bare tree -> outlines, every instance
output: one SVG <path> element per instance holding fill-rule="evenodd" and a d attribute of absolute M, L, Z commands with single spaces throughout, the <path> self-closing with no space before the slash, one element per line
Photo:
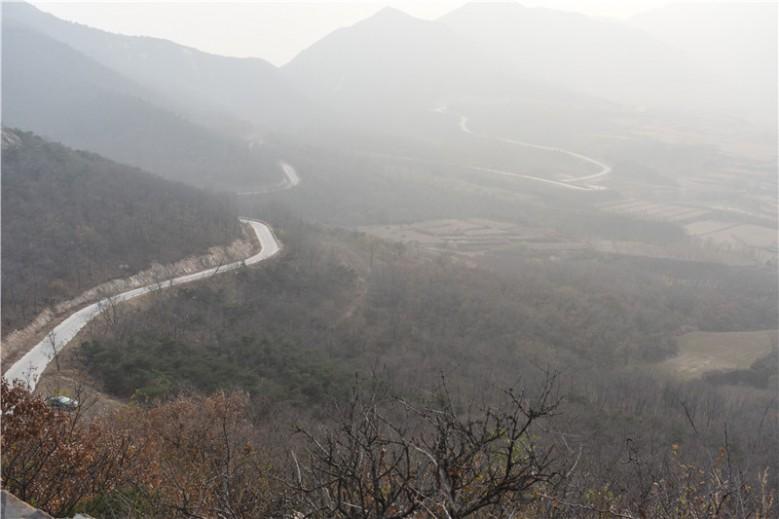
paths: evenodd
<path fill-rule="evenodd" d="M 50 351 L 49 355 L 51 359 L 55 361 L 56 368 L 59 373 L 60 369 L 60 364 L 59 360 L 57 342 L 55 330 L 51 330 L 47 335 L 46 340 L 49 347 Z"/>
<path fill-rule="evenodd" d="M 120 311 L 118 307 L 120 302 L 116 294 L 112 294 L 107 291 L 101 291 L 98 306 L 100 310 L 100 317 L 106 331 L 110 331 L 114 333 L 118 332 L 120 321 Z"/>
<path fill-rule="evenodd" d="M 551 447 L 537 446 L 530 431 L 534 423 L 552 415 L 559 403 L 556 391 L 556 376 L 548 375 L 538 396 L 530 398 L 526 392 L 505 391 L 503 405 L 473 407 L 460 412 L 444 382 L 440 384 L 436 405 L 415 405 L 401 399 L 381 404 L 373 391 L 366 396 L 357 390 L 335 426 L 320 435 L 301 428 L 299 432 L 305 440 L 306 454 L 302 460 L 292 451 L 294 476 L 290 484 L 297 498 L 301 514 L 314 517 L 375 518 L 435 517 L 458 519 L 488 512 L 508 517 L 528 500 L 531 489 L 555 478 Z"/>

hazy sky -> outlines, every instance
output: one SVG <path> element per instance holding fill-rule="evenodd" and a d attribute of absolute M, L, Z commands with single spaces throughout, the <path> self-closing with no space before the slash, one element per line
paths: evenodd
<path fill-rule="evenodd" d="M 146 2 L 141 1 L 103 2 L 61 2 L 32 1 L 34 5 L 59 17 L 114 32 L 136 35 L 147 35 L 168 39 L 209 52 L 233 56 L 259 56 L 281 66 L 300 51 L 335 29 L 352 24 L 389 5 L 421 18 L 435 18 L 463 4 L 466 0 L 415 0 L 359 1 L 307 0 L 267 1 L 257 0 L 239 2 L 229 1 L 194 2 L 190 1 Z M 671 2 L 667 0 L 521 0 L 521 5 L 538 6 L 580 12 L 597 16 L 624 17 Z"/>

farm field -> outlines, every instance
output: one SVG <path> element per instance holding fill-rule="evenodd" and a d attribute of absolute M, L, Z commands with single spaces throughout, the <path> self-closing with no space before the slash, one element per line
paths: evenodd
<path fill-rule="evenodd" d="M 756 248 L 776 248 L 777 240 L 777 234 L 775 230 L 765 226 L 717 221 L 703 220 L 685 226 L 685 230 L 692 236 L 700 237 L 717 243 Z"/>
<path fill-rule="evenodd" d="M 690 261 L 710 262 L 738 266 L 750 265 L 755 262 L 732 251 L 694 246 L 685 243 L 675 244 L 656 244 L 634 241 L 587 239 L 578 240 L 563 236 L 551 229 L 523 225 L 481 218 L 429 220 L 397 225 L 376 225 L 359 227 L 360 231 L 385 240 L 414 245 L 433 252 L 455 254 L 468 259 L 489 254 L 514 254 L 519 251 L 539 253 L 544 256 L 576 251 L 591 250 L 599 253 Z"/>
<path fill-rule="evenodd" d="M 659 203 L 651 201 L 634 199 L 628 199 L 601 205 L 598 208 L 607 213 L 618 214 L 641 219 L 669 223 L 681 226 L 688 235 L 709 249 L 738 255 L 752 262 L 763 263 L 776 261 L 777 251 L 777 230 L 769 226 L 742 222 L 736 218 L 732 219 L 713 216 L 713 212 L 705 208 L 674 204 Z"/>
<path fill-rule="evenodd" d="M 767 354 L 777 345 L 777 330 L 762 330 L 742 332 L 693 332 L 683 335 L 678 338 L 679 353 L 674 357 L 666 360 L 659 364 L 659 369 L 683 379 L 692 379 L 701 377 L 705 373 L 711 371 L 741 369 L 748 369 L 754 361 Z"/>
<path fill-rule="evenodd" d="M 644 219 L 674 223 L 684 222 L 698 219 L 709 212 L 705 209 L 681 205 L 662 203 L 633 199 L 627 199 L 602 205 L 601 210 L 610 213 L 621 214 Z"/>
<path fill-rule="evenodd" d="M 769 227 L 758 225 L 715 220 L 702 220 L 689 223 L 684 226 L 685 231 L 690 235 L 706 243 L 722 248 L 732 250 L 739 250 L 761 262 L 775 261 L 777 252 L 777 231 Z"/>
<path fill-rule="evenodd" d="M 743 266 L 754 265 L 753 261 L 736 252 L 715 248 L 709 248 L 694 246 L 686 243 L 680 244 L 656 244 L 633 241 L 605 240 L 594 240 L 587 242 L 588 248 L 604 254 L 615 254 L 619 255 L 688 261 L 706 262 L 734 266 Z"/>
<path fill-rule="evenodd" d="M 455 253 L 467 256 L 482 254 L 489 251 L 510 248 L 522 243 L 557 241 L 552 231 L 536 228 L 522 226 L 511 223 L 479 218 L 445 219 L 423 221 L 400 225 L 381 225 L 360 227 L 359 231 L 390 241 L 415 244 L 432 251 Z"/>

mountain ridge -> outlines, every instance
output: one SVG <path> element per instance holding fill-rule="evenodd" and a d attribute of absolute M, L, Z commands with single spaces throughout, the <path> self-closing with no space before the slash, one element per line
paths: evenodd
<path fill-rule="evenodd" d="M 244 119 L 261 129 L 292 124 L 290 118 L 299 113 L 299 108 L 308 107 L 308 102 L 286 83 L 276 67 L 264 59 L 228 57 L 206 52 L 168 40 L 154 37 L 119 34 L 60 19 L 27 3 L 3 4 L 3 18 L 9 22 L 31 28 L 69 46 L 101 64 L 164 95 L 168 104 L 188 113 L 193 113 L 205 120 L 223 113 L 237 119 Z"/>
<path fill-rule="evenodd" d="M 25 26 L 21 26 L 3 18 L 3 124 L 29 130 L 72 147 L 90 150 L 112 159 L 157 173 L 164 177 L 188 182 L 192 184 L 222 188 L 237 184 L 256 185 L 278 177 L 274 160 L 248 148 L 245 142 L 206 128 L 160 106 L 165 101 L 157 93 L 88 58 L 71 47 Z"/>

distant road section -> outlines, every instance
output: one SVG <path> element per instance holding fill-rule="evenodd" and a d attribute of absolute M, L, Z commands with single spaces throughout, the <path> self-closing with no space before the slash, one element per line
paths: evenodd
<path fill-rule="evenodd" d="M 295 168 L 288 163 L 281 161 L 279 165 L 285 177 L 280 183 L 258 190 L 252 191 L 244 191 L 236 193 L 240 196 L 247 196 L 265 194 L 271 193 L 292 188 L 300 184 L 301 180 Z"/>
<path fill-rule="evenodd" d="M 4 376 L 11 383 L 15 382 L 27 385 L 31 391 L 34 390 L 42 373 L 53 359 L 78 333 L 87 324 L 111 306 L 156 291 L 208 278 L 219 273 L 235 270 L 245 265 L 250 266 L 274 256 L 281 250 L 281 246 L 268 225 L 259 221 L 241 218 L 241 221 L 250 225 L 262 246 L 260 252 L 244 260 L 208 269 L 124 292 L 101 300 L 85 307 L 69 316 L 52 330 L 48 335 L 8 369 Z M 300 179 L 294 174 L 298 184 Z"/>
<path fill-rule="evenodd" d="M 569 181 L 561 181 L 549 179 L 502 170 L 474 166 L 470 166 L 470 169 L 474 170 L 507 177 L 519 178 L 543 183 L 570 190 L 581 191 L 599 191 L 607 189 L 603 186 L 579 185 L 572 183 Z"/>
<path fill-rule="evenodd" d="M 558 147 L 548 146 L 507 138 L 497 138 L 498 141 L 530 148 L 567 155 L 601 168 L 596 173 L 557 181 L 534 176 L 486 168 L 473 168 L 478 170 L 501 175 L 517 177 L 544 183 L 567 189 L 583 191 L 601 191 L 607 188 L 603 186 L 593 185 L 575 185 L 580 182 L 597 180 L 611 173 L 612 166 L 585 155 Z M 459 126 L 464 133 L 475 135 L 468 125 L 468 116 L 460 115 Z M 442 113 L 446 112 L 446 107 L 438 107 L 435 112 Z"/>
<path fill-rule="evenodd" d="M 499 141 L 536 149 L 564 154 L 594 165 L 600 168 L 598 172 L 588 175 L 565 179 L 564 182 L 570 183 L 582 181 L 593 180 L 603 177 L 609 174 L 612 169 L 609 165 L 588 156 L 561 148 L 542 145 L 506 138 L 500 138 Z"/>
<path fill-rule="evenodd" d="M 468 125 L 468 117 L 467 117 L 463 115 L 460 116 L 459 125 L 460 128 L 464 133 L 473 134 Z"/>
<path fill-rule="evenodd" d="M 291 188 L 296 186 L 300 184 L 301 180 L 296 171 L 294 167 L 289 164 L 285 162 L 281 162 L 280 165 L 284 173 L 287 178 L 287 188 Z"/>

